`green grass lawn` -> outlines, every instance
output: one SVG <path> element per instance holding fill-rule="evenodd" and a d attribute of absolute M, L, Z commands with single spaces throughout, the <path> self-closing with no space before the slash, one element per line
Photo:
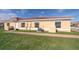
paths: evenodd
<path fill-rule="evenodd" d="M 79 39 L 71 39 L 69 38 L 70 39 L 66 38 L 61 38 L 51 37 L 41 36 L 27 35 L 16 34 L 8 33 L 3 32 L 5 31 L 0 30 L 0 49 L 3 50 L 76 50 L 74 49 L 78 50 L 79 48 Z"/>

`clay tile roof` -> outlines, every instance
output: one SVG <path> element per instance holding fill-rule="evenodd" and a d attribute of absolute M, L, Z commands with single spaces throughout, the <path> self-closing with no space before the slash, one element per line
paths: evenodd
<path fill-rule="evenodd" d="M 71 16 L 53 16 L 51 17 L 38 17 L 26 18 L 15 18 L 18 20 L 28 20 L 39 19 L 45 19 L 56 18 L 67 18 L 71 19 L 75 17 Z"/>

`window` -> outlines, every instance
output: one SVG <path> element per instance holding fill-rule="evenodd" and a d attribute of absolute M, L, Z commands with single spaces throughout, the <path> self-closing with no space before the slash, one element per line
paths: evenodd
<path fill-rule="evenodd" d="M 10 23 L 7 23 L 7 26 L 10 26 Z"/>
<path fill-rule="evenodd" d="M 35 22 L 35 28 L 39 28 L 39 22 Z"/>
<path fill-rule="evenodd" d="M 25 23 L 21 23 L 21 27 L 25 27 Z"/>
<path fill-rule="evenodd" d="M 61 22 L 59 21 L 57 22 L 55 22 L 56 29 L 57 28 L 61 28 Z"/>

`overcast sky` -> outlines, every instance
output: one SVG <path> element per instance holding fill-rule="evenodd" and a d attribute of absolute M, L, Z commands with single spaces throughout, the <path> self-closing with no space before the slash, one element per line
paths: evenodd
<path fill-rule="evenodd" d="M 27 18 L 33 17 L 46 16 L 74 16 L 76 18 L 74 20 L 78 21 L 79 19 L 79 9 L 0 9 L 0 20 L 5 20 L 10 18 L 13 17 Z"/>

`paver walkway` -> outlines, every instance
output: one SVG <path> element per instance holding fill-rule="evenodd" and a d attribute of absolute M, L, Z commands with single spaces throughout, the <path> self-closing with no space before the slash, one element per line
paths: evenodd
<path fill-rule="evenodd" d="M 79 35 L 73 35 L 61 34 L 53 34 L 45 33 L 41 33 L 29 32 L 16 32 L 8 31 L 5 33 L 10 33 L 21 34 L 25 34 L 32 35 L 45 36 L 53 37 L 57 37 L 70 38 L 79 38 Z"/>

